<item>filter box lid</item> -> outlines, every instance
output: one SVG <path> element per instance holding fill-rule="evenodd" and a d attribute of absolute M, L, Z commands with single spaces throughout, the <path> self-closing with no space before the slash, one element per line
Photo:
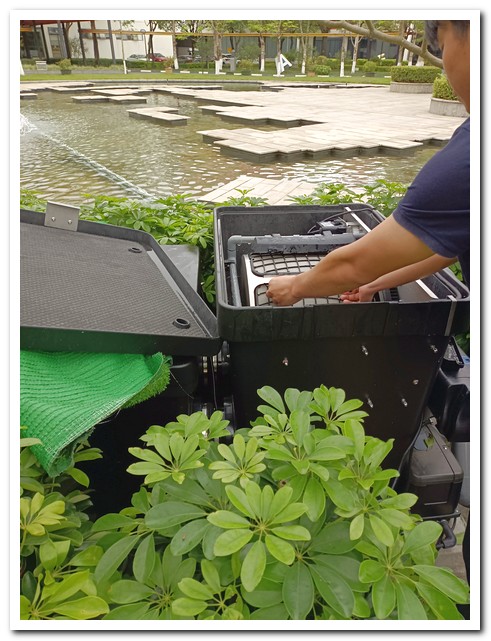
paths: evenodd
<path fill-rule="evenodd" d="M 218 334 L 216 318 L 176 265 L 171 253 L 164 251 L 150 234 L 141 231 L 81 220 L 76 231 L 45 226 L 43 213 L 21 210 L 20 237 L 20 299 L 21 349 L 52 351 L 70 351 L 144 353 L 162 352 L 169 355 L 210 355 L 218 353 L 222 341 Z"/>

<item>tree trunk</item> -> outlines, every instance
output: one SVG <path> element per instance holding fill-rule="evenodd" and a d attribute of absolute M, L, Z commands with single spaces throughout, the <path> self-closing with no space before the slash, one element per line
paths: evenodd
<path fill-rule="evenodd" d="M 427 47 L 427 41 L 425 35 L 423 35 L 422 45 L 421 43 L 422 54 L 426 53 Z M 419 55 L 417 59 L 416 66 L 424 66 L 425 62 L 424 56 L 423 55 Z"/>
<path fill-rule="evenodd" d="M 175 21 L 172 21 L 172 37 L 173 59 L 173 63 L 174 69 L 179 70 L 179 66 L 177 48 L 177 43 L 175 25 Z"/>
<path fill-rule="evenodd" d="M 404 47 L 400 45 L 399 45 L 398 49 L 397 62 L 397 66 L 401 66 L 402 64 L 403 57 L 404 51 Z M 400 25 L 399 36 L 402 38 L 404 38 L 405 33 L 407 25 L 407 21 L 401 21 Z"/>
<path fill-rule="evenodd" d="M 356 71 L 356 67 L 358 54 L 359 44 L 362 36 L 356 35 L 353 44 L 353 59 L 352 63 L 351 74 L 354 75 Z"/>
<path fill-rule="evenodd" d="M 340 77 L 344 77 L 345 73 L 344 74 L 344 69 L 346 53 L 348 37 L 345 35 L 342 40 L 341 52 L 340 63 Z"/>
<path fill-rule="evenodd" d="M 112 60 L 112 64 L 116 64 L 115 50 L 114 47 L 113 37 L 111 25 L 111 21 L 109 20 L 108 19 L 107 23 L 109 34 L 111 52 Z M 82 52 L 83 54 L 83 49 Z"/>
<path fill-rule="evenodd" d="M 84 65 L 85 65 L 86 60 L 85 51 L 85 47 L 82 35 L 80 32 L 81 26 L 79 20 L 77 23 L 78 28 L 79 38 L 81 49 L 82 57 Z"/>
<path fill-rule="evenodd" d="M 259 39 L 260 53 L 260 71 L 263 72 L 265 71 L 265 37 L 261 34 L 258 39 Z"/>
<path fill-rule="evenodd" d="M 99 63 L 99 54 L 98 43 L 97 38 L 95 33 L 92 34 L 93 41 L 94 55 L 95 65 L 97 66 Z M 96 22 L 92 20 L 90 21 L 92 30 L 96 29 L 95 23 Z"/>

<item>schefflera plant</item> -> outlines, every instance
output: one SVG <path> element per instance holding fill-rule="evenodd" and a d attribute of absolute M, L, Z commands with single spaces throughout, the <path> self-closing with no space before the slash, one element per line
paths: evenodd
<path fill-rule="evenodd" d="M 107 546 L 94 573 L 113 608 L 105 618 L 126 618 L 278 619 L 462 619 L 455 604 L 469 602 L 468 585 L 447 569 L 435 566 L 437 541 L 443 529 L 437 522 L 425 522 L 409 511 L 418 498 L 412 494 L 398 493 L 389 485 L 399 472 L 381 467 L 393 444 L 364 434 L 362 401 L 345 399 L 344 390 L 322 386 L 310 392 L 288 389 L 283 396 L 269 386 L 257 391 L 263 402 L 252 428 L 238 430 L 231 439 L 221 414 L 182 416 L 165 427 L 152 426 L 143 438 L 156 452 L 147 448 L 131 450 L 143 463 L 130 466 L 131 473 L 146 474 L 144 487 L 134 496 L 133 505 L 118 515 L 106 515 L 93 527 L 100 537 L 109 523 L 113 532 L 99 539 Z M 163 600 L 158 578 L 173 558 L 186 565 L 186 571 Z"/>

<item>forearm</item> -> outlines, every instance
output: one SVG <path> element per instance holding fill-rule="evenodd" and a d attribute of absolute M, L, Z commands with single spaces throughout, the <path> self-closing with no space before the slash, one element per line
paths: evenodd
<path fill-rule="evenodd" d="M 373 295 L 381 290 L 388 289 L 406 284 L 430 275 L 443 269 L 456 262 L 457 258 L 448 258 L 435 254 L 427 259 L 400 269 L 396 270 L 384 275 L 363 286 L 367 292 Z"/>

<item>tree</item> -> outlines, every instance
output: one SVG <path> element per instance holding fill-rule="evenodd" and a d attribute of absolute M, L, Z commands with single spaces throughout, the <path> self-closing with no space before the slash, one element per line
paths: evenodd
<path fill-rule="evenodd" d="M 347 35 L 343 35 L 340 56 L 340 77 L 344 77 L 345 73 L 344 74 L 344 69 L 347 47 L 348 41 L 348 37 Z"/>
<path fill-rule="evenodd" d="M 366 26 L 355 24 L 357 23 L 340 20 L 322 21 L 323 29 L 343 29 L 348 32 L 356 34 L 371 39 L 375 39 L 401 46 L 413 54 L 420 56 L 427 62 L 432 65 L 442 68 L 442 60 L 430 53 L 426 47 L 424 49 L 413 42 L 409 41 L 400 34 L 396 35 L 384 32 L 380 27 L 380 23 L 376 25 L 373 21 L 363 21 Z"/>

